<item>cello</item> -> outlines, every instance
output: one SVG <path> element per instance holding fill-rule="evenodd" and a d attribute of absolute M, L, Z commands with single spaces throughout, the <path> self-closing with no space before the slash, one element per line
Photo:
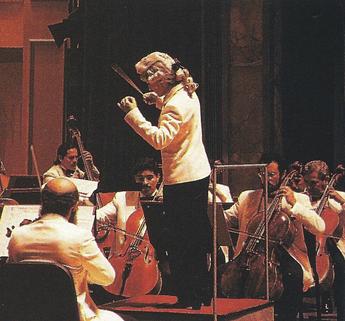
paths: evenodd
<path fill-rule="evenodd" d="M 154 249 L 149 240 L 143 209 L 140 207 L 129 216 L 124 228 L 117 227 L 111 222 L 96 222 L 95 238 L 99 248 L 106 257 L 116 272 L 116 277 L 113 283 L 104 287 L 106 291 L 113 294 L 128 297 L 147 294 L 156 287 L 160 289 L 161 278 Z M 70 125 L 70 130 L 77 143 L 83 162 L 87 179 L 92 180 L 96 180 L 92 173 L 90 165 L 83 156 L 84 149 L 79 130 L 75 126 L 75 117 L 69 117 Z M 95 194 L 97 209 L 103 206 L 99 192 Z M 125 236 L 125 241 L 121 245 L 120 236 Z"/>
<path fill-rule="evenodd" d="M 329 193 L 341 176 L 343 176 L 345 172 L 345 168 L 341 165 L 338 165 L 334 173 L 331 177 L 323 192 L 316 210 L 316 213 L 324 219 L 325 223 L 325 230 L 324 234 L 316 236 L 316 271 L 318 275 L 319 280 L 319 284 L 324 288 L 328 289 L 332 286 L 334 279 L 334 269 L 331 260 L 330 255 L 326 248 L 326 243 L 327 239 L 333 235 L 339 225 L 339 218 L 338 214 L 328 207 L 326 207 L 329 197 Z"/>
<path fill-rule="evenodd" d="M 112 284 L 104 288 L 112 294 L 128 297 L 137 296 L 160 291 L 162 283 L 161 275 L 158 266 L 158 262 L 155 255 L 155 250 L 149 239 L 143 208 L 140 206 L 128 217 L 126 224 L 126 229 L 125 233 L 126 239 L 120 251 L 109 257 L 109 261 L 117 272 L 117 276 Z M 155 199 L 160 195 L 164 184 L 162 182 L 156 194 L 151 202 L 156 203 Z"/>
<path fill-rule="evenodd" d="M 161 278 L 157 260 L 155 256 L 155 251 L 149 239 L 143 209 L 140 207 L 129 216 L 126 225 L 126 239 L 120 250 L 110 257 L 109 261 L 116 271 L 117 275 L 113 283 L 104 289 L 113 294 L 128 297 L 147 294 L 157 287 L 160 288 Z"/>
<path fill-rule="evenodd" d="M 238 298 L 242 297 L 261 298 L 266 298 L 266 288 L 267 290 L 265 263 L 265 221 L 260 209 L 261 201 L 257 213 L 250 221 L 244 234 L 248 236 L 240 253 L 226 264 L 221 271 L 221 289 L 224 295 L 228 297 Z M 296 230 L 289 216 L 281 210 L 281 204 L 283 196 L 277 192 L 266 212 L 266 216 L 268 224 L 268 272 L 268 287 L 270 299 L 277 300 L 281 295 L 283 291 L 282 277 L 279 268 L 279 263 L 277 255 L 278 246 L 290 247 L 295 237 Z M 288 185 L 295 175 L 296 175 L 302 170 L 300 164 L 296 164 L 285 176 L 281 183 L 280 188 Z"/>

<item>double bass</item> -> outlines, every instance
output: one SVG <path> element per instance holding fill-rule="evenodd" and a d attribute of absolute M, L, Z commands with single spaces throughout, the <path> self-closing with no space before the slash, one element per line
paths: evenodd
<path fill-rule="evenodd" d="M 116 272 L 116 277 L 113 283 L 104 287 L 109 292 L 115 295 L 129 297 L 147 294 L 157 286 L 160 290 L 161 276 L 158 266 L 158 262 L 155 256 L 155 251 L 149 240 L 143 209 L 140 207 L 130 215 L 127 221 L 125 230 L 119 228 L 110 223 L 100 223 L 96 222 L 95 238 L 99 248 L 109 261 Z M 77 143 L 83 162 L 87 179 L 92 180 L 97 180 L 92 174 L 90 165 L 83 156 L 84 149 L 79 130 L 74 126 L 75 122 L 75 118 L 70 116 L 70 130 Z M 103 206 L 99 193 L 95 193 L 97 209 Z M 122 245 L 119 237 L 125 235 L 125 240 Z"/>
<path fill-rule="evenodd" d="M 283 291 L 282 277 L 279 268 L 279 263 L 277 253 L 278 247 L 282 246 L 289 247 L 292 243 L 295 236 L 296 230 L 289 216 L 281 210 L 281 204 L 283 196 L 277 192 L 266 212 L 266 217 L 268 224 L 268 266 L 268 273 L 266 273 L 265 264 L 266 259 L 265 252 L 265 222 L 263 214 L 259 207 L 257 213 L 248 224 L 247 229 L 244 233 L 248 236 L 243 246 L 242 251 L 222 268 L 221 281 L 221 290 L 225 296 L 237 298 L 243 297 L 258 298 L 265 298 L 267 290 L 269 290 L 270 298 L 274 300 L 279 299 Z M 282 181 L 280 187 L 287 186 L 296 174 L 300 172 L 301 168 L 300 164 L 296 164 L 285 176 Z M 266 280 L 268 274 L 268 287 Z"/>
<path fill-rule="evenodd" d="M 84 167 L 86 179 L 92 181 L 98 181 L 98 180 L 93 173 L 90 163 L 86 159 L 84 154 L 85 150 L 80 131 L 76 126 L 77 122 L 76 118 L 71 114 L 67 119 L 67 125 L 71 135 L 71 138 L 75 139 Z M 102 235 L 98 235 L 98 234 L 96 229 L 96 234 L 95 238 L 97 242 L 103 244 L 106 240 L 108 241 L 106 245 L 111 242 L 114 237 L 113 230 L 108 229 L 103 233 L 99 233 Z M 100 208 L 104 205 L 101 198 L 99 193 L 95 193 L 96 208 Z M 102 252 L 107 256 L 106 249 L 101 248 Z M 112 236 L 109 239 L 108 236 Z"/>

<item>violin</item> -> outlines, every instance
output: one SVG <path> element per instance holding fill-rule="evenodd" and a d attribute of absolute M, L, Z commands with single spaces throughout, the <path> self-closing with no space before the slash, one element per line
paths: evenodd
<path fill-rule="evenodd" d="M 324 234 L 316 236 L 316 244 L 317 248 L 316 255 L 316 271 L 318 275 L 319 280 L 319 284 L 324 288 L 330 288 L 333 283 L 334 279 L 334 269 L 331 260 L 330 255 L 327 250 L 326 243 L 327 239 L 334 234 L 336 230 L 339 225 L 339 218 L 338 214 L 328 207 L 326 207 L 327 201 L 328 203 L 330 189 L 333 188 L 336 183 L 345 173 L 345 169 L 342 165 L 338 165 L 334 173 L 331 177 L 320 199 L 319 204 L 315 212 L 324 219 L 325 225 L 325 230 Z"/>
<path fill-rule="evenodd" d="M 269 292 L 270 299 L 277 300 L 281 296 L 283 289 L 282 277 L 279 268 L 278 254 L 277 250 L 282 246 L 289 247 L 293 242 L 296 230 L 289 216 L 281 210 L 281 205 L 283 196 L 277 192 L 266 212 L 266 217 L 268 224 L 268 269 L 267 274 L 265 268 L 266 264 L 265 229 L 265 222 L 262 211 L 260 211 L 261 201 L 257 213 L 251 220 L 248 225 L 245 233 L 247 237 L 245 241 L 241 252 L 234 258 L 224 265 L 222 270 L 221 281 L 221 290 L 225 296 L 238 298 L 242 297 L 261 298 L 266 298 L 267 288 Z M 288 185 L 295 175 L 301 171 L 302 167 L 300 164 L 296 164 L 285 176 L 281 183 L 280 188 Z M 266 275 L 268 275 L 268 286 L 266 280 Z M 262 201 L 263 195 L 260 196 Z"/>

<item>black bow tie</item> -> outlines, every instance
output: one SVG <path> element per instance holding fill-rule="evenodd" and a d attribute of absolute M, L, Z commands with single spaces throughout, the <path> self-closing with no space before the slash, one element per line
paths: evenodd
<path fill-rule="evenodd" d="M 66 169 L 65 171 L 65 175 L 68 177 L 72 177 L 75 172 L 74 170 L 70 170 Z"/>
<path fill-rule="evenodd" d="M 139 200 L 153 200 L 154 198 L 154 196 L 144 196 L 139 198 L 141 199 Z"/>

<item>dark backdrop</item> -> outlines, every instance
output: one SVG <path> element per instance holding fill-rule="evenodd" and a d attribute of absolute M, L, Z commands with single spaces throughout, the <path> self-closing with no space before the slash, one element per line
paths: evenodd
<path fill-rule="evenodd" d="M 141 57 L 155 50 L 167 52 L 176 57 L 190 70 L 195 80 L 201 85 L 197 92 L 201 100 L 205 146 L 210 160 L 222 158 L 226 129 L 222 127 L 222 115 L 227 108 L 223 88 L 231 88 L 224 84 L 231 79 L 230 52 L 226 51 L 229 46 L 226 35 L 230 26 L 229 22 L 231 1 L 197 0 L 87 0 L 81 2 L 82 18 L 79 26 L 83 31 L 79 45 L 71 48 L 66 54 L 65 115 L 74 113 L 80 122 L 80 127 L 86 148 L 92 151 L 97 165 L 101 171 L 101 189 L 110 191 L 131 188 L 131 169 L 137 158 L 150 155 L 160 162 L 160 154 L 139 137 L 124 121 L 122 112 L 115 105 L 125 95 L 133 95 L 137 100 L 144 115 L 155 124 L 159 113 L 154 108 L 144 105 L 139 94 L 109 68 L 112 63 L 118 63 L 145 93 L 145 84 L 141 83 L 135 73 L 134 65 Z M 344 17 L 342 0 L 277 0 L 275 8 L 281 12 L 280 34 L 281 58 L 279 84 L 269 83 L 272 87 L 277 85 L 281 99 L 282 122 L 281 127 L 284 157 L 291 161 L 297 160 L 323 159 L 333 167 L 345 159 L 344 136 L 345 128 L 344 107 Z M 267 117 L 275 117 L 267 113 Z M 277 19 L 274 11 L 272 16 Z M 235 93 L 225 93 L 229 96 Z"/>
<path fill-rule="evenodd" d="M 281 75 L 283 118 L 283 141 L 285 154 L 290 161 L 298 160 L 307 161 L 314 159 L 324 159 L 332 168 L 339 162 L 344 162 L 344 118 L 343 114 L 344 80 L 344 50 L 343 1 L 335 0 L 283 0 L 282 5 L 282 71 Z"/>
<path fill-rule="evenodd" d="M 189 69 L 195 81 L 200 84 L 198 94 L 202 104 L 204 130 L 212 134 L 204 136 L 210 158 L 217 158 L 220 152 L 214 142 L 221 133 L 220 126 L 217 126 L 221 97 L 221 76 L 220 41 L 221 7 L 225 5 L 222 1 L 178 0 L 147 0 L 143 1 L 133 0 L 89 0 L 82 2 L 83 20 L 83 34 L 78 47 L 70 49 L 67 59 L 66 114 L 75 114 L 79 121 L 85 147 L 91 151 L 102 174 L 101 190 L 117 190 L 131 188 L 131 168 L 138 158 L 148 155 L 160 162 L 160 153 L 152 148 L 125 123 L 123 114 L 115 104 L 128 94 L 136 98 L 143 114 L 155 124 L 159 113 L 154 107 L 145 105 L 138 93 L 110 69 L 111 64 L 116 63 L 130 76 L 143 92 L 147 91 L 146 85 L 137 78 L 134 66 L 137 61 L 152 51 L 166 52 L 179 59 L 183 65 Z"/>

